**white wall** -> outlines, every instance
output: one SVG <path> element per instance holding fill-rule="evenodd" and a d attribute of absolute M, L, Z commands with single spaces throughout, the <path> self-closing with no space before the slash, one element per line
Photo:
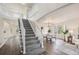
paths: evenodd
<path fill-rule="evenodd" d="M 53 25 L 67 25 L 65 26 L 69 29 L 67 30 L 73 31 L 73 35 L 74 35 L 76 39 L 77 37 L 79 24 L 79 4 L 72 4 L 56 11 L 49 14 L 43 18 L 37 21 L 40 26 L 44 26 L 45 30 L 44 31 L 48 29 L 46 27 L 48 26 L 46 25 L 48 22 L 52 24 L 51 26 L 53 27 Z"/>
<path fill-rule="evenodd" d="M 17 20 L 11 20 L 3 18 L 0 17 L 0 45 L 6 41 L 8 39 L 7 43 L 6 44 L 12 47 L 12 46 L 17 45 L 15 46 L 19 45 L 19 37 L 17 31 L 16 33 L 17 27 Z M 13 38 L 11 38 L 12 36 Z M 5 33 L 4 34 L 4 32 L 5 32 Z M 13 36 L 14 36 L 15 37 L 13 37 Z M 10 39 L 9 40 L 9 38 L 10 38 Z"/>

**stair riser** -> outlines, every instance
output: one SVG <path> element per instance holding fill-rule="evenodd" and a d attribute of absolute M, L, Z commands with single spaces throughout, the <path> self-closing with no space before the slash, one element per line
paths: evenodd
<path fill-rule="evenodd" d="M 27 27 L 26 26 L 25 30 L 30 29 L 31 29 L 33 28 Z"/>
<path fill-rule="evenodd" d="M 35 49 L 40 48 L 40 46 L 38 47 L 27 49 L 25 50 L 28 52 L 33 51 Z"/>
<path fill-rule="evenodd" d="M 27 23 L 29 24 L 29 22 L 24 21 L 26 22 L 23 21 L 24 24 L 28 24 Z"/>
<path fill-rule="evenodd" d="M 23 21 L 23 23 L 30 23 L 27 21 Z"/>
<path fill-rule="evenodd" d="M 26 21 L 23 20 L 24 25 L 25 24 L 29 23 L 30 22 Z"/>
<path fill-rule="evenodd" d="M 33 32 L 32 28 L 28 29 L 24 29 L 27 31 L 32 31 Z"/>
<path fill-rule="evenodd" d="M 23 24 L 30 24 L 27 22 L 23 22 Z"/>
<path fill-rule="evenodd" d="M 26 30 L 25 34 L 26 33 L 29 33 L 34 31 L 32 30 Z"/>
<path fill-rule="evenodd" d="M 34 31 L 30 28 L 25 28 L 25 31 Z"/>
<path fill-rule="evenodd" d="M 26 41 L 35 40 L 37 40 L 37 38 L 26 38 Z"/>
<path fill-rule="evenodd" d="M 29 24 L 23 24 L 24 27 L 29 27 L 31 25 Z"/>
<path fill-rule="evenodd" d="M 34 37 L 36 35 L 25 35 L 25 37 Z"/>
<path fill-rule="evenodd" d="M 34 34 L 34 32 L 26 32 L 26 34 Z"/>
<path fill-rule="evenodd" d="M 26 29 L 33 29 L 30 27 L 24 27 L 26 31 Z"/>
<path fill-rule="evenodd" d="M 26 46 L 27 49 L 26 50 L 30 52 L 31 51 L 35 49 L 40 48 L 40 44 L 36 44 L 35 46 L 27 47 Z M 36 45 L 37 45 L 37 46 L 36 47 Z"/>
<path fill-rule="evenodd" d="M 31 25 L 27 22 L 23 22 L 23 24 L 28 25 L 28 24 Z"/>
<path fill-rule="evenodd" d="M 41 42 L 37 41 L 33 42 L 32 41 L 28 43 L 27 42 L 29 41 L 26 41 L 26 45 L 38 44 Z"/>

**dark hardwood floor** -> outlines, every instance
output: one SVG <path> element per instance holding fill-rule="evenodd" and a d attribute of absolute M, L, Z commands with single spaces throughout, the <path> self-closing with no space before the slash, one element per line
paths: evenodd
<path fill-rule="evenodd" d="M 46 42 L 44 39 L 44 48 L 47 52 L 47 55 L 67 55 L 71 54 L 69 55 L 75 55 L 73 54 L 79 55 L 78 51 L 79 53 L 79 48 L 75 48 L 77 47 L 74 45 L 69 44 L 65 42 L 62 40 L 58 39 L 56 40 L 52 39 L 52 42 L 48 42 L 50 41 Z M 20 55 L 20 49 L 17 44 L 11 45 L 10 44 L 6 44 L 8 43 L 8 41 L 1 49 L 0 47 L 0 55 Z M 12 44 L 15 42 L 16 44 L 15 40 L 11 42 L 14 42 Z"/>
<path fill-rule="evenodd" d="M 19 50 L 20 52 L 20 49 L 18 49 L 15 47 L 11 48 L 9 45 L 5 45 L 1 48 L 0 49 L 0 55 L 19 55 L 20 54 Z"/>
<path fill-rule="evenodd" d="M 54 38 L 52 42 L 48 41 L 47 43 L 44 39 L 44 47 L 48 54 L 46 55 L 67 55 L 67 54 L 63 52 L 58 50 L 58 48 L 59 48 L 63 47 L 60 45 L 63 45 L 63 41 L 61 40 L 56 40 L 56 42 Z"/>
<path fill-rule="evenodd" d="M 17 44 L 16 40 L 14 39 L 12 40 L 8 40 L 5 45 L 3 45 L 0 49 L 0 55 L 19 55 L 20 53 L 20 49 L 18 45 Z"/>

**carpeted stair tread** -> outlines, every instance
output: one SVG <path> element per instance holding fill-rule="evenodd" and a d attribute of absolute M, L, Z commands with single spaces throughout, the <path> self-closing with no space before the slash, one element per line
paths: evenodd
<path fill-rule="evenodd" d="M 26 34 L 25 37 L 31 37 L 35 36 L 35 34 Z"/>
<path fill-rule="evenodd" d="M 37 42 L 37 44 L 41 42 L 37 40 L 28 40 L 30 41 L 26 41 L 26 45 L 36 44 Z"/>
<path fill-rule="evenodd" d="M 33 40 L 37 40 L 37 37 L 33 37 L 35 36 L 31 37 L 26 37 L 25 41 L 26 39 L 26 41 Z"/>
<path fill-rule="evenodd" d="M 27 50 L 29 48 L 30 49 L 31 48 L 40 47 L 40 44 L 34 44 L 30 45 L 26 45 Z"/>
<path fill-rule="evenodd" d="M 27 31 L 34 31 L 31 29 L 24 29 Z"/>
<path fill-rule="evenodd" d="M 41 47 L 39 46 L 35 47 L 28 48 L 27 47 L 26 52 L 29 52 L 39 48 Z"/>
<path fill-rule="evenodd" d="M 29 34 L 34 34 L 34 32 L 32 31 L 27 31 L 24 33 Z"/>
<path fill-rule="evenodd" d="M 32 51 L 26 53 L 29 55 L 41 55 L 46 51 L 42 48 L 37 48 L 39 49 L 35 49 Z"/>

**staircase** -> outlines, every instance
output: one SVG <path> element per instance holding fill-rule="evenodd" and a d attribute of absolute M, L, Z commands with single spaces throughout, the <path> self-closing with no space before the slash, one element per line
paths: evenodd
<path fill-rule="evenodd" d="M 23 25 L 25 29 L 25 43 L 26 51 L 26 55 L 38 55 L 45 54 L 45 52 L 43 48 L 42 49 L 39 39 L 38 41 L 38 37 L 36 37 L 34 33 L 28 20 L 23 19 L 22 22 L 23 20 Z"/>

